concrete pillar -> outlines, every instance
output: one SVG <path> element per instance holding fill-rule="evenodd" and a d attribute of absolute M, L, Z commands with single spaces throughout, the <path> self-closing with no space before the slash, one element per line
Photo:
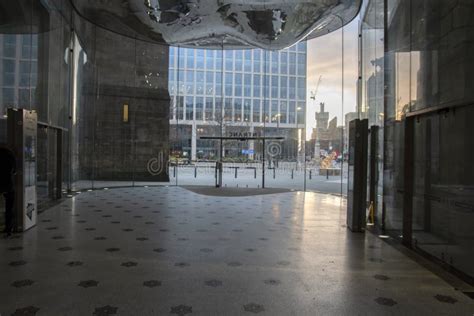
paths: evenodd
<path fill-rule="evenodd" d="M 252 140 L 249 140 L 249 150 L 254 151 L 254 142 L 256 141 Z M 254 132 L 254 127 L 252 124 L 250 127 L 250 132 L 252 136 Z M 250 153 L 252 154 L 249 154 L 249 159 L 253 160 L 254 158 L 254 153 Z"/>
<path fill-rule="evenodd" d="M 225 158 L 225 141 L 222 140 L 222 153 L 221 151 L 222 158 Z M 227 131 L 226 130 L 226 125 L 223 124 L 222 127 L 222 131 L 223 129 L 222 134 L 224 136 L 226 136 Z"/>
<path fill-rule="evenodd" d="M 191 160 L 195 161 L 197 158 L 196 152 L 197 150 L 197 128 L 196 124 L 193 120 L 192 128 L 192 132 L 191 147 Z"/>

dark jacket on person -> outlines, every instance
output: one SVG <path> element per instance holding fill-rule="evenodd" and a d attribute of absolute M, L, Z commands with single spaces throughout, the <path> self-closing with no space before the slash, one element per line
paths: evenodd
<path fill-rule="evenodd" d="M 0 148 L 0 192 L 9 192 L 13 191 L 13 176 L 16 171 L 16 161 L 13 152 L 6 148 Z"/>

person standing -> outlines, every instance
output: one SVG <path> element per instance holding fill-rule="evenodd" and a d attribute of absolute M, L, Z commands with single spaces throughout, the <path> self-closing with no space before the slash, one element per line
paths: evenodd
<path fill-rule="evenodd" d="M 5 231 L 7 238 L 11 235 L 14 229 L 14 207 L 15 193 L 13 177 L 16 172 L 16 162 L 15 157 L 12 151 L 4 147 L 0 147 L 0 191 L 3 195 L 5 200 Z"/>

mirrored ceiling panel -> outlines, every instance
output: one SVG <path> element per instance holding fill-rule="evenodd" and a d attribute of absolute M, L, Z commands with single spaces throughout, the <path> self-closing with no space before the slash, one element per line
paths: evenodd
<path fill-rule="evenodd" d="M 358 13 L 362 0 L 207 0 L 183 0 L 179 1 L 167 0 L 70 0 L 73 6 L 83 17 L 105 28 L 122 34 L 180 46 L 195 47 L 220 48 L 224 45 L 227 48 L 259 47 L 265 49 L 280 49 L 288 47 L 307 37 L 311 38 L 326 34 L 351 21 Z"/>

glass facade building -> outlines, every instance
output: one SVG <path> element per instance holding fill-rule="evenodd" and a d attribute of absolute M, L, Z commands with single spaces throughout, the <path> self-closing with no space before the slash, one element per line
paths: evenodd
<path fill-rule="evenodd" d="M 209 142 L 196 139 L 199 130 L 206 130 L 213 135 L 207 127 L 222 125 L 229 130 L 236 128 L 247 129 L 252 132 L 265 129 L 270 133 L 275 133 L 277 128 L 281 130 L 286 129 L 285 136 L 289 137 L 293 131 L 305 125 L 306 97 L 306 42 L 303 41 L 287 49 L 280 51 L 266 51 L 259 49 L 235 50 L 212 50 L 170 47 L 169 90 L 171 98 L 170 125 L 183 131 L 187 126 L 190 130 L 191 146 L 177 145 L 176 149 L 193 161 L 217 157 L 217 148 L 209 147 Z M 297 158 L 296 146 L 292 150 L 286 151 L 285 158 Z M 239 156 L 239 152 L 232 152 L 233 156 Z"/>

